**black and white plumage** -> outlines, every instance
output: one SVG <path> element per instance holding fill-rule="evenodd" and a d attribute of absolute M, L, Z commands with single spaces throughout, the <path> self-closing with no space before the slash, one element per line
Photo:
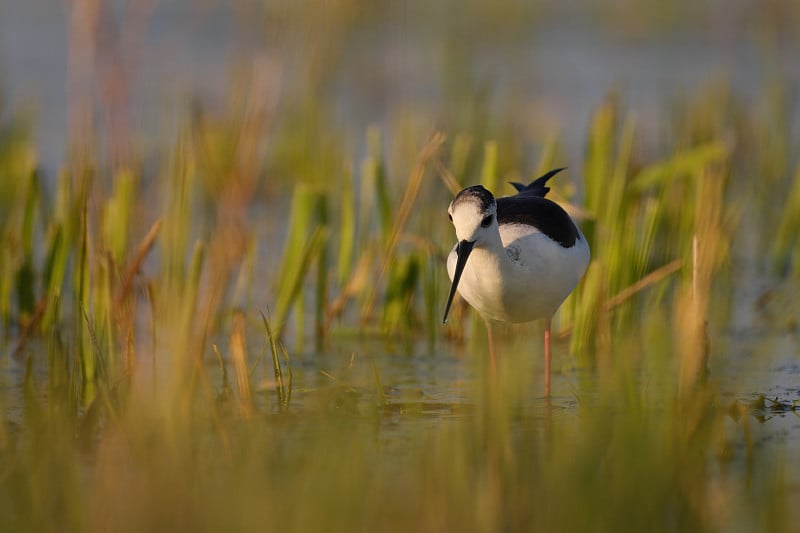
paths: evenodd
<path fill-rule="evenodd" d="M 546 318 L 546 364 L 549 376 L 549 319 L 573 290 L 585 272 L 590 258 L 589 246 L 583 234 L 563 208 L 545 197 L 548 190 L 546 182 L 562 169 L 555 169 L 527 185 L 512 183 L 519 192 L 513 196 L 496 198 L 481 185 L 464 188 L 450 204 L 448 212 L 456 231 L 458 242 L 448 256 L 447 269 L 452 282 L 444 317 L 445 322 L 456 291 L 488 321 L 499 321 L 517 323 Z M 549 377 L 546 382 L 549 390 Z"/>

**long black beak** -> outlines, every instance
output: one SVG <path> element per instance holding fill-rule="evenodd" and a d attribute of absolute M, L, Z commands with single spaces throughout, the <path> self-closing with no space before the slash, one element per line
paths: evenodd
<path fill-rule="evenodd" d="M 473 248 L 475 241 L 469 241 L 463 240 L 458 243 L 456 250 L 457 256 L 457 261 L 450 291 L 443 319 L 443 324 L 447 324 L 447 317 L 461 276 L 467 260 Z"/>

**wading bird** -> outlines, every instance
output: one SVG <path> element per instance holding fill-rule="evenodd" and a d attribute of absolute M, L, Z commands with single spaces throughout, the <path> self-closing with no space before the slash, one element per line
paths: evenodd
<path fill-rule="evenodd" d="M 513 196 L 497 198 L 481 185 L 468 187 L 459 192 L 448 208 L 449 217 L 454 225 L 458 242 L 448 256 L 447 268 L 452 284 L 443 319 L 445 324 L 456 290 L 486 320 L 491 365 L 494 370 L 496 363 L 492 332 L 492 321 L 517 323 L 545 319 L 544 348 L 545 396 L 550 395 L 551 317 L 576 286 L 586 270 L 590 257 L 590 250 L 585 237 L 564 209 L 544 196 L 550 190 L 546 185 L 548 180 L 564 168 L 551 171 L 527 185 L 512 183 L 519 193 Z"/>

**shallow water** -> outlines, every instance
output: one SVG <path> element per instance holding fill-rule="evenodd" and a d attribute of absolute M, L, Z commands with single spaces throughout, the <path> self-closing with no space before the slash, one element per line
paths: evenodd
<path fill-rule="evenodd" d="M 265 442 L 253 440 L 268 448 L 287 470 L 306 461 L 306 454 L 320 454 L 329 440 L 337 454 L 346 452 L 347 442 L 368 455 L 356 464 L 373 464 L 383 474 L 408 480 L 408 472 L 418 468 L 429 446 L 448 435 L 475 439 L 493 394 L 487 375 L 485 348 L 480 341 L 464 347 L 444 344 L 431 349 L 422 345 L 408 346 L 391 340 L 338 340 L 327 353 L 291 353 L 292 387 L 290 405 L 280 408 L 268 359 L 259 363 L 251 375 L 257 416 L 246 425 L 257 433 L 260 428 L 275 435 Z M 730 413 L 724 417 L 724 442 L 706 464 L 708 484 L 727 487 L 726 491 L 757 491 L 771 487 L 777 474 L 784 480 L 790 521 L 800 518 L 800 460 L 794 451 L 800 441 L 800 416 L 795 408 L 800 401 L 800 365 L 796 362 L 797 336 L 793 330 L 756 328 L 712 337 L 709 384 L 718 389 L 719 406 Z M 599 410 L 598 371 L 581 367 L 562 341 L 554 345 L 553 397 L 548 401 L 542 395 L 540 337 L 535 330 L 515 338 L 500 339 L 500 378 L 514 389 L 503 392 L 505 425 L 499 431 L 507 433 L 512 453 L 541 455 L 550 446 L 567 450 L 588 445 L 582 432 L 588 416 L 602 415 L 620 420 L 641 420 L 642 408 L 621 404 Z M 0 392 L 9 431 L 17 437 L 31 430 L 26 424 L 22 362 L 5 357 L 0 372 Z M 218 395 L 219 412 L 237 428 L 236 384 L 229 375 L 231 392 L 223 398 L 222 375 L 216 360 L 208 356 L 206 368 L 210 385 Z M 647 393 L 646 417 L 658 417 L 667 412 L 675 397 L 654 383 Z M 137 459 L 112 439 L 113 431 L 101 431 L 93 447 L 121 454 L 135 468 Z M 158 403 L 158 384 L 150 388 L 149 361 L 140 361 L 139 394 L 152 394 Z M 43 405 L 47 404 L 46 370 L 39 359 L 33 364 Z M 741 532 L 763 523 L 763 517 L 742 510 Z M 212 424 L 204 423 L 190 437 L 201 441 L 215 434 Z M 89 473 L 98 457 L 90 450 L 85 457 Z M 644 372 L 636 379 L 655 382 L 659 377 Z M 459 441 L 459 447 L 482 446 L 480 442 Z M 250 346 L 251 362 L 260 347 Z M 352 432 L 352 438 L 342 439 L 341 432 Z M 35 345 L 29 352 L 36 359 Z M 597 446 L 610 445 L 600 439 Z"/>

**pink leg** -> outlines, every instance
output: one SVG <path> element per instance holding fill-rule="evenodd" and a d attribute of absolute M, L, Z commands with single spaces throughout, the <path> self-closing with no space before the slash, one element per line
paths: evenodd
<path fill-rule="evenodd" d="M 494 344 L 492 323 L 488 320 L 486 320 L 487 340 L 489 348 L 490 362 L 490 368 L 492 376 L 496 375 L 496 358 Z"/>
<path fill-rule="evenodd" d="M 544 340 L 544 383 L 545 395 L 548 399 L 550 396 L 550 385 L 551 363 L 551 319 L 547 318 L 545 323 Z"/>

